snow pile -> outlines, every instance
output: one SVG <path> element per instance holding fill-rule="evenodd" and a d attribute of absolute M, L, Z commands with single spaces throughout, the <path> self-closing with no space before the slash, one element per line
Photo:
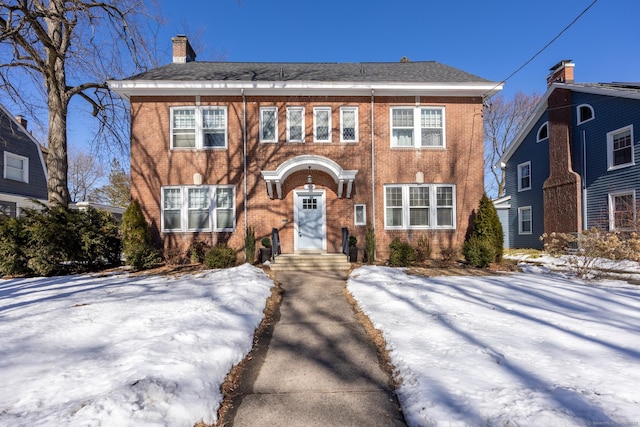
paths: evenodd
<path fill-rule="evenodd" d="M 398 394 L 410 426 L 541 426 L 638 425 L 640 418 L 640 288 L 623 282 L 605 281 L 585 282 L 555 274 L 520 273 L 511 275 L 476 277 L 431 277 L 407 276 L 400 268 L 362 267 L 353 272 L 348 282 L 348 288 L 375 326 L 383 332 L 393 363 L 402 382 Z"/>
<path fill-rule="evenodd" d="M 140 426 L 163 425 L 192 427 L 196 422 L 214 423 L 221 399 L 220 386 L 233 365 L 241 361 L 251 349 L 253 334 L 263 317 L 263 311 L 273 282 L 260 270 L 246 264 L 237 268 L 176 277 L 115 275 L 104 277 L 81 276 L 23 279 L 0 281 L 0 374 L 0 425 L 21 426 L 49 425 L 54 426 Z"/>

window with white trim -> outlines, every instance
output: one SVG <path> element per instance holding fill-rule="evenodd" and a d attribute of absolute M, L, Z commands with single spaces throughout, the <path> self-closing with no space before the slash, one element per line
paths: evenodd
<path fill-rule="evenodd" d="M 260 142 L 278 142 L 277 128 L 278 130 L 278 122 L 277 107 L 260 107 Z"/>
<path fill-rule="evenodd" d="M 314 142 L 331 142 L 331 107 L 314 107 Z"/>
<path fill-rule="evenodd" d="M 636 208 L 635 191 L 630 191 L 626 192 L 609 193 L 609 229 L 612 230 L 623 230 L 622 231 L 635 229 L 636 221 L 637 220 L 636 215 L 637 210 Z"/>
<path fill-rule="evenodd" d="M 3 177 L 7 179 L 27 183 L 29 182 L 29 158 L 5 151 L 4 152 L 4 166 Z"/>
<path fill-rule="evenodd" d="M 540 142 L 549 138 L 549 135 L 548 122 L 543 123 L 538 130 L 537 135 L 537 142 Z"/>
<path fill-rule="evenodd" d="M 341 142 L 357 142 L 358 138 L 358 107 L 340 107 L 341 133 Z"/>
<path fill-rule="evenodd" d="M 235 231 L 235 188 L 231 186 L 172 186 L 162 188 L 162 230 L 166 232 L 185 231 Z"/>
<path fill-rule="evenodd" d="M 205 106 L 200 107 L 171 107 L 171 148 L 185 148 L 208 149 L 227 148 L 227 107 Z"/>
<path fill-rule="evenodd" d="M 287 142 L 304 142 L 305 135 L 304 116 L 304 107 L 287 107 Z"/>
<path fill-rule="evenodd" d="M 532 234 L 532 210 L 530 206 L 522 207 L 518 208 L 518 230 L 519 234 L 524 235 L 528 235 Z"/>
<path fill-rule="evenodd" d="M 518 191 L 522 191 L 531 189 L 531 163 L 530 161 L 518 165 L 517 171 L 518 177 Z"/>
<path fill-rule="evenodd" d="M 445 147 L 445 111 L 444 107 L 392 107 L 390 112 L 391 116 L 391 147 L 414 147 L 418 148 L 439 147 Z"/>
<path fill-rule="evenodd" d="M 443 184 L 404 184 L 400 185 L 385 185 L 385 229 L 427 229 L 432 228 L 455 229 L 455 186 Z"/>
<path fill-rule="evenodd" d="M 591 120 L 595 117 L 593 108 L 590 105 L 586 104 L 582 104 L 576 107 L 577 115 L 577 123 L 578 125 Z"/>
<path fill-rule="evenodd" d="M 607 134 L 608 160 L 608 168 L 613 169 L 633 165 L 634 161 L 633 134 L 633 124 L 608 133 Z"/>
<path fill-rule="evenodd" d="M 354 223 L 357 227 L 358 226 L 366 225 L 366 205 L 364 204 L 357 204 L 355 205 L 354 206 Z"/>

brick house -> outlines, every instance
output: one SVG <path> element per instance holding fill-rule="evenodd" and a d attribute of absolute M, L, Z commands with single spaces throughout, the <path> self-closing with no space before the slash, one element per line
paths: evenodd
<path fill-rule="evenodd" d="M 520 133 L 507 149 L 500 160 L 505 172 L 505 197 L 497 202 L 497 207 L 504 206 L 503 228 L 508 235 L 509 248 L 542 248 L 541 234 L 553 232 L 574 233 L 593 227 L 608 230 L 626 230 L 635 228 L 640 180 L 640 143 L 633 130 L 640 127 L 640 83 L 576 83 L 574 77 L 575 64 L 568 59 L 553 66 L 547 78 L 547 90 Z"/>
<path fill-rule="evenodd" d="M 258 239 L 278 230 L 282 253 L 311 251 L 342 252 L 342 228 L 347 228 L 363 249 L 368 226 L 375 230 L 378 260 L 388 256 L 388 245 L 395 236 L 415 242 L 421 236 L 427 236 L 436 254 L 442 249 L 462 245 L 471 215 L 483 193 L 483 100 L 501 89 L 501 85 L 436 62 L 376 63 L 252 63 L 198 62 L 185 36 L 173 37 L 173 63 L 122 80 L 109 82 L 110 88 L 131 102 L 131 178 L 133 198 L 139 200 L 159 245 L 166 249 L 186 249 L 193 241 L 224 242 L 239 250 L 243 248 L 246 226 L 254 227 Z"/>

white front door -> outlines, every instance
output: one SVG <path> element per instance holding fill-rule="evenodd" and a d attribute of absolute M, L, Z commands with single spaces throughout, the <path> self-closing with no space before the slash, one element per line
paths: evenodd
<path fill-rule="evenodd" d="M 296 191 L 294 211 L 295 228 L 295 242 L 294 246 L 296 250 L 326 250 L 326 227 L 325 204 L 325 195 L 324 191 Z"/>

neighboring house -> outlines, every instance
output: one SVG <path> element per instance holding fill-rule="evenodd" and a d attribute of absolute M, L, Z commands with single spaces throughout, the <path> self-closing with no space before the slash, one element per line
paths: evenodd
<path fill-rule="evenodd" d="M 640 83 L 605 83 L 591 84 L 574 82 L 574 64 L 570 61 L 562 61 L 553 67 L 547 79 L 548 89 L 526 125 L 501 158 L 501 166 L 505 168 L 506 180 L 505 203 L 509 204 L 508 222 L 502 226 L 509 232 L 508 241 L 511 248 L 541 248 L 543 244 L 539 237 L 544 233 L 558 232 L 573 233 L 592 227 L 608 230 L 628 230 L 634 227 L 640 190 L 640 142 L 637 135 L 640 128 Z"/>
<path fill-rule="evenodd" d="M 47 184 L 47 174 L 41 146 L 27 130 L 27 121 L 21 116 L 14 117 L 0 104 L 0 166 L 2 170 L 2 175 L 0 179 L 0 211 L 10 216 L 15 217 L 20 214 L 20 208 L 37 207 L 36 201 L 46 204 L 48 199 Z"/>
<path fill-rule="evenodd" d="M 254 227 L 258 240 L 277 228 L 283 254 L 308 251 L 342 252 L 341 228 L 346 227 L 363 249 L 367 227 L 374 228 L 379 259 L 384 259 L 394 236 L 414 243 L 425 235 L 435 251 L 461 245 L 483 192 L 483 101 L 501 89 L 501 85 L 436 62 L 380 63 L 252 63 L 198 62 L 185 36 L 173 38 L 173 63 L 123 80 L 108 82 L 110 88 L 129 100 L 131 111 L 131 196 L 140 202 L 157 243 L 167 249 L 185 249 L 197 239 L 213 244 L 224 242 L 237 249 L 243 248 L 246 227 Z"/>

